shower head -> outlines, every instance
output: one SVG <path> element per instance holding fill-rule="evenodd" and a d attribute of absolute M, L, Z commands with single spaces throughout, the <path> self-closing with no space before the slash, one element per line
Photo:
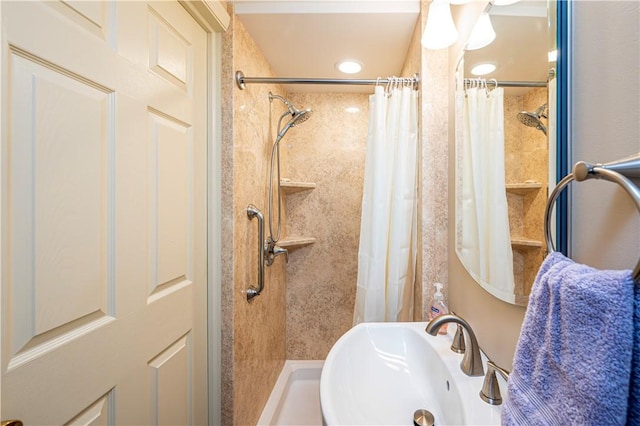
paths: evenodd
<path fill-rule="evenodd" d="M 278 135 L 276 140 L 276 144 L 285 134 L 289 128 L 294 127 L 299 124 L 305 121 L 309 118 L 312 113 L 312 109 L 308 108 L 300 110 L 291 104 L 291 103 L 281 96 L 269 92 L 269 99 L 271 103 L 273 99 L 277 99 L 284 103 L 287 108 L 287 112 L 286 112 L 280 117 L 278 127 Z M 280 124 L 283 118 L 288 115 L 292 116 L 291 117 L 284 127 L 280 129 Z"/>
<path fill-rule="evenodd" d="M 542 123 L 541 118 L 548 118 L 544 111 L 547 107 L 547 104 L 545 104 L 540 107 L 534 112 L 523 111 L 517 114 L 518 120 L 525 125 L 530 127 L 534 127 L 539 130 L 541 130 L 546 136 L 547 132 L 546 126 Z"/>
<path fill-rule="evenodd" d="M 269 92 L 269 99 L 271 103 L 274 99 L 278 99 L 286 105 L 288 110 L 288 114 L 291 115 L 291 125 L 301 123 L 307 120 L 312 110 L 308 108 L 303 110 L 299 110 L 283 97 Z"/>
<path fill-rule="evenodd" d="M 309 119 L 313 111 L 309 108 L 307 108 L 303 110 L 297 110 L 297 108 L 293 114 L 292 113 L 291 125 L 294 126 L 303 122 L 304 122 Z"/>

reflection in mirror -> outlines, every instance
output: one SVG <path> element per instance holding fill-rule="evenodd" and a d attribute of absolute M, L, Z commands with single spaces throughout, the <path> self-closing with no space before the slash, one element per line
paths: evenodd
<path fill-rule="evenodd" d="M 507 6 L 489 5 L 489 14 L 497 38 L 488 46 L 475 50 L 466 50 L 457 70 L 456 125 L 456 253 L 469 273 L 488 292 L 509 303 L 525 306 L 537 272 L 545 255 L 543 228 L 544 210 L 550 187 L 555 186 L 555 82 L 553 77 L 554 59 L 550 53 L 550 37 L 555 42 L 555 13 L 553 1 L 522 1 Z M 479 76 L 474 67 L 488 63 L 495 66 L 495 71 Z"/>

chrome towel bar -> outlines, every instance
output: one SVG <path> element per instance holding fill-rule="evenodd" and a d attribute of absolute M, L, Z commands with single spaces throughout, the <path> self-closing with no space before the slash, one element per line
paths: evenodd
<path fill-rule="evenodd" d="M 562 179 L 556 186 L 550 195 L 545 210 L 545 218 L 544 229 L 546 242 L 549 252 L 556 251 L 551 236 L 551 225 L 552 217 L 551 213 L 558 197 L 565 187 L 574 180 L 580 182 L 590 179 L 602 179 L 619 184 L 632 199 L 640 213 L 640 189 L 628 178 L 640 178 L 640 153 L 614 162 L 602 164 L 592 164 L 581 161 L 576 163 L 573 167 L 573 171 Z M 633 279 L 636 284 L 640 283 L 640 258 L 632 273 Z"/>

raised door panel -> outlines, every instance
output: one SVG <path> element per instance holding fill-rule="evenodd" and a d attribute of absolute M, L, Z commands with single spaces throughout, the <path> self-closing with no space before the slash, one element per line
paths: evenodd
<path fill-rule="evenodd" d="M 115 408 L 114 403 L 114 390 L 112 389 L 109 393 L 101 397 L 71 420 L 64 426 L 105 426 L 114 424 L 114 412 Z"/>
<path fill-rule="evenodd" d="M 25 351 L 48 342 L 48 351 L 56 348 L 52 342 L 64 335 L 79 335 L 91 321 L 102 321 L 113 312 L 111 257 L 112 240 L 109 236 L 112 223 L 109 207 L 113 202 L 108 182 L 114 165 L 109 161 L 109 152 L 113 147 L 114 121 L 112 111 L 113 94 L 109 90 L 35 56 L 14 49 L 10 56 L 10 136 L 8 140 L 10 185 L 7 207 L 10 213 L 6 225 L 8 240 L 8 255 L 11 316 L 11 355 L 24 355 L 10 361 L 10 367 L 23 362 Z"/>
<path fill-rule="evenodd" d="M 191 246 L 192 237 L 190 223 L 192 192 L 191 187 L 192 183 L 191 170 L 192 144 L 190 126 L 175 119 L 150 110 L 149 116 L 150 178 L 150 243 L 150 285 L 151 301 L 162 295 L 190 284 Z"/>
<path fill-rule="evenodd" d="M 191 338 L 189 335 L 181 338 L 151 360 L 148 364 L 150 381 L 149 385 L 151 406 L 149 424 L 162 425 L 187 425 L 193 423 L 191 390 L 192 386 L 192 373 L 190 367 Z"/>
<path fill-rule="evenodd" d="M 181 89 L 186 91 L 191 87 L 193 60 L 193 50 L 188 40 L 181 34 L 180 30 L 175 27 L 170 23 L 155 9 L 151 7 L 149 9 L 149 66 L 152 71 Z"/>

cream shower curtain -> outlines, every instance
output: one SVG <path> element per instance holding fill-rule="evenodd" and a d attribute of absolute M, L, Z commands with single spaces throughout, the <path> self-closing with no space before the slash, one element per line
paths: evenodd
<path fill-rule="evenodd" d="M 460 211 L 462 215 L 459 254 L 469 270 L 475 273 L 481 284 L 490 286 L 492 293 L 507 301 L 514 301 L 513 255 L 511 246 L 505 181 L 503 88 L 488 90 L 485 83 L 479 87 L 466 88 L 464 92 L 457 95 L 458 106 L 464 111 L 462 127 L 462 193 Z"/>
<path fill-rule="evenodd" d="M 362 209 L 356 298 L 353 323 L 385 321 L 411 321 L 413 316 L 413 290 L 416 266 L 417 244 L 417 178 L 418 150 L 417 91 L 407 87 L 384 88 L 376 85 L 375 92 L 369 99 L 370 119 L 368 132 Z"/>

